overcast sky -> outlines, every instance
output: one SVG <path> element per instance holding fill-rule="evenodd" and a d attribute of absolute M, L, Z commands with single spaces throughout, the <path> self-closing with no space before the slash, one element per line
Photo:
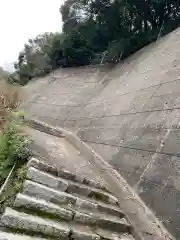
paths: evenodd
<path fill-rule="evenodd" d="M 5 65 L 16 60 L 19 52 L 23 47 L 24 43 L 27 42 L 28 38 L 34 37 L 38 34 L 49 31 L 61 31 L 62 27 L 62 23 L 60 14 L 59 9 L 62 4 L 65 0 L 0 0 L 0 65 Z"/>

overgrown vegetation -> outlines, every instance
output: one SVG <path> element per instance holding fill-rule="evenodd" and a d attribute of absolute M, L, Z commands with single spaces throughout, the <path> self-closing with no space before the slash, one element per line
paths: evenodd
<path fill-rule="evenodd" d="M 2 184 L 13 166 L 16 165 L 17 168 L 23 165 L 29 154 L 29 150 L 28 145 L 29 141 L 26 135 L 21 132 L 19 122 L 20 124 L 18 113 L 13 113 L 17 108 L 20 104 L 22 95 L 19 87 L 11 85 L 5 82 L 1 82 L 0 85 L 0 185 Z M 21 112 L 20 113 L 22 116 Z"/>
<path fill-rule="evenodd" d="M 18 129 L 17 122 L 13 120 L 9 120 L 0 136 L 0 181 L 4 181 L 10 171 L 12 167 L 16 164 L 16 168 L 18 168 L 24 164 L 28 157 L 30 152 L 28 146 L 29 142 L 27 136 L 25 135 Z"/>
<path fill-rule="evenodd" d="M 12 176 L 3 192 L 0 195 L 0 213 L 2 213 L 7 206 L 12 206 L 14 202 L 15 198 L 17 194 L 17 193 L 21 192 L 22 188 L 23 188 L 23 184 L 26 177 L 27 171 L 27 167 L 26 165 L 22 165 L 21 167 L 15 169 L 17 170 L 13 172 Z"/>
<path fill-rule="evenodd" d="M 60 67 L 67 67 L 83 65 L 96 62 L 105 54 L 105 61 L 110 62 L 116 62 L 126 57 L 153 41 L 180 26 L 180 1 L 170 0 L 66 0 L 61 9 L 62 17 L 64 24 L 63 29 L 63 33 L 47 33 L 38 36 L 34 39 L 30 39 L 19 56 L 17 63 L 15 64 L 16 74 L 11 80 L 18 82 L 23 85 L 35 77 L 42 76 L 54 69 Z"/>
<path fill-rule="evenodd" d="M 17 111 L 22 99 L 22 92 L 21 87 L 16 85 L 10 84 L 6 81 L 1 80 L 0 83 L 0 191 L 0 214 L 6 206 L 11 206 L 17 193 L 21 190 L 26 174 L 26 162 L 30 154 L 29 145 L 29 139 L 21 130 L 21 123 L 24 116 L 24 111 Z M 6 180 L 8 176 L 8 182 Z"/>

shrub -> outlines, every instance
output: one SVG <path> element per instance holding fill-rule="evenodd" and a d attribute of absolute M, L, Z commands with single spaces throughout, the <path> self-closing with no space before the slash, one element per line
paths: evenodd
<path fill-rule="evenodd" d="M 16 111 L 17 107 L 20 105 L 22 97 L 21 87 L 7 83 L 4 79 L 0 83 L 0 185 L 6 183 L 1 189 L 0 196 L 0 213 L 2 213 L 6 206 L 11 206 L 13 203 L 16 195 L 21 189 L 26 173 L 26 168 L 25 163 L 28 158 L 30 151 L 28 147 L 29 143 L 29 139 L 21 130 L 21 123 L 25 116 L 24 111 Z M 13 172 L 9 177 L 7 183 L 5 180 L 9 174 L 13 167 Z"/>
<path fill-rule="evenodd" d="M 0 83 L 0 184 L 2 183 L 8 174 L 13 165 L 16 164 L 17 168 L 21 166 L 27 158 L 29 154 L 28 143 L 29 145 L 29 139 L 20 130 L 19 126 L 20 120 L 24 118 L 24 112 L 22 111 L 12 112 L 20 105 L 22 98 L 22 94 L 21 87 L 11 84 L 7 83 L 5 80 L 1 80 Z"/>
<path fill-rule="evenodd" d="M 16 121 L 11 119 L 5 126 L 0 136 L 0 183 L 5 179 L 13 165 L 16 164 L 16 167 L 18 167 L 24 164 L 24 163 L 27 159 L 30 153 L 30 151 L 28 147 L 29 143 L 29 139 L 28 138 L 25 134 L 21 132 L 19 126 L 18 128 L 17 119 Z"/>

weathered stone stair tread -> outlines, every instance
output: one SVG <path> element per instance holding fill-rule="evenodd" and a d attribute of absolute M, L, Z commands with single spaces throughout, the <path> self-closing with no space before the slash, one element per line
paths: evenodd
<path fill-rule="evenodd" d="M 81 203 L 82 205 L 84 201 L 84 205 L 85 204 L 89 203 L 95 206 L 94 207 L 96 206 L 97 209 L 102 212 L 112 214 L 118 216 L 122 216 L 123 218 L 124 214 L 123 211 L 117 206 L 119 205 L 114 205 L 108 204 L 92 198 L 87 198 L 89 197 L 82 196 L 78 194 L 73 194 L 73 196 L 77 198 Z"/>
<path fill-rule="evenodd" d="M 119 209 L 116 207 L 109 204 L 105 204 L 100 202 L 92 201 L 89 199 L 83 199 L 77 196 L 76 197 L 71 194 L 70 194 L 53 189 L 38 183 L 28 180 L 26 180 L 24 185 L 23 194 L 30 196 L 33 196 L 39 199 L 43 199 L 61 206 L 65 208 L 71 209 L 72 208 L 83 211 L 83 210 L 88 212 L 91 211 L 95 212 L 100 211 L 100 212 L 121 217 L 124 217 L 124 213 Z"/>
<path fill-rule="evenodd" d="M 69 193 L 76 194 L 78 194 L 89 198 L 93 198 L 94 200 L 98 200 L 103 202 L 106 203 L 111 204 L 116 206 L 118 203 L 118 199 L 111 194 L 95 188 L 89 187 L 87 188 L 86 186 L 79 184 L 78 184 L 71 182 L 71 184 L 70 182 L 66 191 Z"/>
<path fill-rule="evenodd" d="M 68 181 L 58 177 L 56 177 L 48 173 L 43 172 L 33 167 L 29 167 L 27 175 L 27 178 L 38 183 L 40 183 L 52 188 L 67 192 L 73 194 L 78 194 L 87 197 L 96 199 L 109 204 L 117 205 L 118 201 L 118 199 L 111 194 L 101 190 L 92 187 L 88 187 L 85 185 L 71 181 Z"/>
<path fill-rule="evenodd" d="M 49 201 L 56 204 L 61 205 L 74 206 L 76 202 L 77 198 L 71 194 L 70 194 L 53 189 L 38 183 L 32 181 L 26 180 L 24 186 L 23 190 L 23 194 L 27 194 L 27 195 L 36 197 L 40 199 L 45 199 L 43 200 Z"/>
<path fill-rule="evenodd" d="M 10 208 L 6 208 L 6 210 L 4 214 L 3 213 L 2 221 L 4 225 L 15 230 L 25 231 L 25 232 L 30 234 L 34 233 L 41 234 L 44 236 L 54 237 L 58 239 L 65 240 L 73 239 L 76 240 L 100 240 L 100 236 L 92 231 L 89 227 L 85 226 L 81 226 L 76 224 L 74 225 L 70 225 L 60 222 L 56 222 L 48 219 L 44 219 L 39 217 L 17 211 Z"/>
<path fill-rule="evenodd" d="M 48 240 L 44 238 L 41 238 L 30 236 L 20 234 L 16 234 L 5 232 L 0 232 L 0 240 Z"/>
<path fill-rule="evenodd" d="M 48 164 L 38 160 L 39 159 L 33 158 L 32 157 L 28 163 L 28 167 L 33 167 L 45 172 L 49 173 L 57 177 L 59 177 L 76 182 L 85 184 L 85 185 L 94 187 L 95 188 L 101 189 L 105 191 L 109 192 L 105 185 L 102 184 L 98 182 L 92 180 L 85 177 L 80 176 L 72 173 L 68 171 L 65 169 L 57 169 L 55 166 L 49 165 Z"/>
<path fill-rule="evenodd" d="M 121 230 L 122 231 L 129 231 L 130 227 L 130 226 L 125 219 L 121 219 L 118 217 L 100 213 L 94 213 L 90 212 L 86 213 L 83 213 L 74 209 L 71 210 L 60 207 L 57 205 L 50 202 L 25 195 L 21 194 L 18 194 L 14 204 L 14 207 L 23 209 L 24 210 L 26 209 L 33 213 L 34 212 L 38 215 L 42 215 L 43 213 L 43 217 L 60 219 L 68 221 L 72 221 L 80 223 L 87 225 L 92 224 L 90 225 L 95 225 L 104 228 Z"/>
<path fill-rule="evenodd" d="M 78 222 L 82 224 L 89 225 L 89 224 L 100 227 L 100 228 L 107 229 L 114 231 L 121 232 L 126 232 L 130 233 L 131 231 L 131 225 L 125 220 L 127 219 L 119 219 L 118 217 L 114 217 L 102 214 L 93 214 L 95 213 L 89 214 L 80 212 L 76 212 L 75 216 L 74 217 L 74 221 Z"/>
<path fill-rule="evenodd" d="M 98 207 L 98 211 L 112 215 L 117 216 L 121 218 L 123 218 L 125 215 L 123 211 L 118 207 L 116 206 L 112 206 L 108 204 L 102 203 L 97 201 Z"/>
<path fill-rule="evenodd" d="M 101 240 L 101 237 L 97 234 L 93 232 L 90 228 L 86 226 L 81 226 L 76 224 L 74 225 L 72 226 L 74 227 L 70 227 L 71 229 L 70 239 L 75 240 Z"/>
<path fill-rule="evenodd" d="M 43 236 L 58 237 L 63 240 L 68 240 L 69 238 L 70 230 L 68 226 L 62 223 L 60 223 L 47 219 L 46 220 L 42 218 L 17 211 L 7 207 L 2 217 L 2 223 L 7 227 L 31 233 L 35 233 L 45 235 Z"/>
<path fill-rule="evenodd" d="M 112 240 L 120 239 L 125 240 L 130 240 L 134 238 L 129 238 L 125 237 L 125 235 L 121 238 L 117 238 L 117 234 L 116 235 L 109 231 L 108 234 L 106 230 L 99 229 L 95 231 L 90 230 L 90 228 L 86 226 L 82 226 L 75 224 L 70 226 L 61 223 L 53 222 L 50 220 L 44 220 L 41 218 L 24 213 L 21 213 L 11 209 L 6 209 L 3 219 L 4 224 L 17 230 L 25 231 L 27 235 L 28 231 L 30 234 L 35 233 L 40 233 L 47 236 L 52 237 L 52 236 L 59 239 L 90 240 L 99 240 L 103 239 Z M 4 232 L 5 233 L 0 234 L 0 239 L 4 239 L 11 240 L 15 239 L 20 240 L 31 240 L 29 239 L 36 240 L 47 240 L 44 238 L 38 238 L 31 236 L 16 234 Z M 116 238 L 113 238 L 113 235 L 116 236 Z"/>
<path fill-rule="evenodd" d="M 67 221 L 71 221 L 73 218 L 73 214 L 74 214 L 72 210 L 67 209 L 60 207 L 54 203 L 48 202 L 42 199 L 37 199 L 33 197 L 22 194 L 18 194 L 15 201 L 14 206 L 15 207 L 17 208 L 28 209 L 35 212 L 36 214 L 39 210 L 40 213 L 47 214 L 47 216 L 53 216 L 58 219 L 62 219 Z"/>
<path fill-rule="evenodd" d="M 118 218 L 122 218 L 126 216 L 125 215 L 118 207 L 107 204 L 97 201 L 92 201 L 86 198 L 80 198 L 80 196 L 76 195 L 77 199 L 75 207 L 75 209 L 81 211 L 81 212 L 85 212 L 87 213 L 92 212 L 96 213 L 99 212 L 103 214 L 106 214 L 118 217 Z"/>
<path fill-rule="evenodd" d="M 104 240 L 134 240 L 133 236 L 132 235 L 124 234 L 119 234 L 119 233 L 106 230 L 100 229 L 96 229 L 95 232 Z"/>

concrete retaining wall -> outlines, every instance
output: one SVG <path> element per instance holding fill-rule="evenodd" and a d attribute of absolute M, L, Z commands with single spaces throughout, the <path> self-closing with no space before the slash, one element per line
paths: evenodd
<path fill-rule="evenodd" d="M 179 215 L 180 217 L 180 139 L 180 63 L 180 29 L 178 29 L 156 43 L 154 43 L 132 56 L 123 63 L 116 65 L 112 70 L 110 66 L 98 67 L 88 67 L 73 69 L 61 69 L 57 71 L 41 84 L 37 82 L 31 84 L 31 90 L 35 86 L 36 91 L 24 107 L 30 116 L 54 125 L 65 127 L 74 131 L 86 142 L 119 171 L 140 196 L 177 238 L 180 238 Z"/>

